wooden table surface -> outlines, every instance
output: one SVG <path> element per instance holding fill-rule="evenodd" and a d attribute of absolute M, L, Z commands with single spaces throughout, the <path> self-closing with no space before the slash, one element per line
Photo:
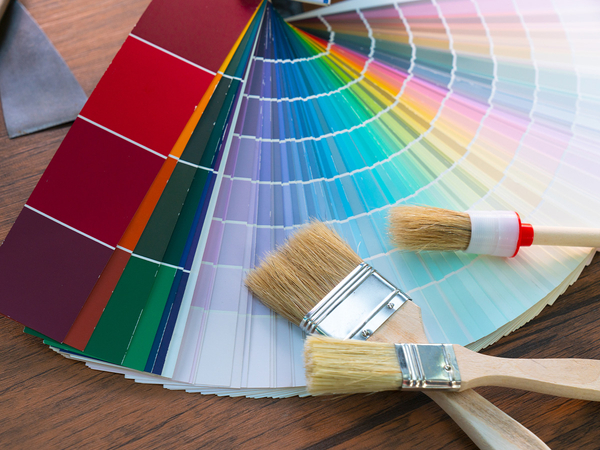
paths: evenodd
<path fill-rule="evenodd" d="M 159 386 L 140 385 L 115 374 L 97 372 L 53 353 L 37 339 L 22 333 L 22 326 L 0 317 L 0 449 L 105 448 L 327 448 L 475 449 L 469 439 L 434 402 L 419 393 L 385 393 L 367 396 L 357 395 L 340 398 L 268 399 L 225 398 L 168 391 Z M 104 0 L 97 2 L 77 0 L 21 0 L 51 39 L 89 95 L 150 0 Z M 524 327 L 485 350 L 487 354 L 510 357 L 559 357 L 600 358 L 599 333 L 596 328 L 600 321 L 600 258 L 598 254 L 579 279 L 557 302 Z M 492 402 L 522 423 L 554 449 L 600 449 L 600 404 L 496 388 L 477 389 Z M 0 242 L 4 238 L 49 161 L 67 132 L 67 125 L 12 140 L 7 137 L 4 122 L 0 119 Z"/>

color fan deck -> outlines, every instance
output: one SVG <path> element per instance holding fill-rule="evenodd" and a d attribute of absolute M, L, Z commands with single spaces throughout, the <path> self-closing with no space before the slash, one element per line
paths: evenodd
<path fill-rule="evenodd" d="M 390 206 L 413 203 L 457 210 L 516 210 L 525 221 L 543 225 L 594 226 L 600 219 L 600 54 L 594 50 L 600 40 L 600 4 L 579 0 L 433 0 L 409 2 L 350 0 L 284 20 L 268 2 L 255 7 L 241 1 L 153 0 L 124 44 L 65 139 L 0 249 L 0 312 L 20 322 L 64 356 L 84 361 L 92 368 L 120 373 L 139 382 L 161 384 L 168 388 L 223 395 L 284 396 L 305 394 L 300 330 L 253 299 L 244 286 L 244 274 L 302 224 L 315 217 L 333 226 L 361 257 L 408 294 L 421 308 L 429 340 L 482 348 L 531 319 L 574 281 L 595 252 L 589 249 L 539 247 L 523 249 L 516 258 L 504 259 L 456 253 L 411 253 L 394 250 L 387 237 L 386 218 Z"/>

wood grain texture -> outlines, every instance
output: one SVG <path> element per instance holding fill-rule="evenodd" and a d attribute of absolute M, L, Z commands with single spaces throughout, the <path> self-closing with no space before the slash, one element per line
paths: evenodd
<path fill-rule="evenodd" d="M 474 449 L 474 445 L 450 418 L 432 401 L 418 393 L 387 393 L 336 398 L 272 399 L 223 398 L 168 391 L 159 386 L 138 385 L 118 375 L 97 372 L 55 354 L 35 338 L 22 333 L 22 326 L 0 317 L 0 449 L 122 448 L 127 449 L 175 448 L 279 448 L 334 449 L 355 448 L 447 450 Z M 79 0 L 22 0 L 59 50 L 89 95 L 149 0 L 105 0 L 98 2 Z M 598 323 L 600 319 L 600 257 L 596 257 L 577 282 L 558 301 L 521 329 L 495 344 L 483 353 L 497 356 L 540 358 L 559 357 L 600 358 Z M 531 430 L 553 449 L 597 450 L 600 440 L 600 403 L 571 400 L 498 388 L 482 388 L 476 390 Z M 67 131 L 68 125 L 9 141 L 2 120 L 0 126 L 0 241 L 4 238 L 33 188 Z"/>
<path fill-rule="evenodd" d="M 562 397 L 594 401 L 600 401 L 600 360 L 590 359 L 564 358 L 499 358 L 474 352 L 458 345 L 453 346 L 460 372 L 461 384 L 461 389 L 470 389 L 482 386 L 498 386 L 542 393 Z"/>

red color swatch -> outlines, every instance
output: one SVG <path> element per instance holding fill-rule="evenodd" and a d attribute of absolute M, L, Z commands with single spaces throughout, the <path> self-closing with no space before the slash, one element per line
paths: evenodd
<path fill-rule="evenodd" d="M 59 221 L 114 247 L 120 239 L 165 160 L 161 157 L 120 138 L 79 118 L 73 125 L 29 199 L 27 204 Z"/>
<path fill-rule="evenodd" d="M 83 109 L 81 115 L 123 136 L 164 155 L 169 153 L 213 78 L 211 74 L 137 39 L 129 37 L 125 42 Z"/>

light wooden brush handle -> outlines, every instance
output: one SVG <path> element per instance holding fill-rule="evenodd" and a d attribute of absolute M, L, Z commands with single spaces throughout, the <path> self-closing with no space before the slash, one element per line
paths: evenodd
<path fill-rule="evenodd" d="M 497 386 L 520 389 L 562 397 L 593 401 L 600 401 L 600 360 L 570 359 L 515 359 L 494 357 L 473 352 L 461 346 L 454 345 L 462 386 L 467 389 L 482 386 Z"/>
<path fill-rule="evenodd" d="M 549 226 L 534 226 L 534 234 L 533 245 L 573 246 L 574 247 L 589 247 L 596 248 L 600 247 L 600 229 L 586 228 L 553 227 Z"/>
<path fill-rule="evenodd" d="M 460 427 L 481 450 L 549 450 L 548 446 L 533 433 L 514 419 L 492 404 L 474 391 L 469 389 L 461 392 L 425 391 L 423 392 L 439 405 Z"/>
<path fill-rule="evenodd" d="M 550 450 L 536 435 L 474 391 L 467 391 L 453 393 L 438 391 L 424 392 L 443 409 L 460 427 L 481 450 Z M 380 342 L 394 343 L 399 342 L 422 343 L 429 343 L 423 328 L 420 308 L 412 302 L 407 302 L 373 334 L 370 340 Z"/>

